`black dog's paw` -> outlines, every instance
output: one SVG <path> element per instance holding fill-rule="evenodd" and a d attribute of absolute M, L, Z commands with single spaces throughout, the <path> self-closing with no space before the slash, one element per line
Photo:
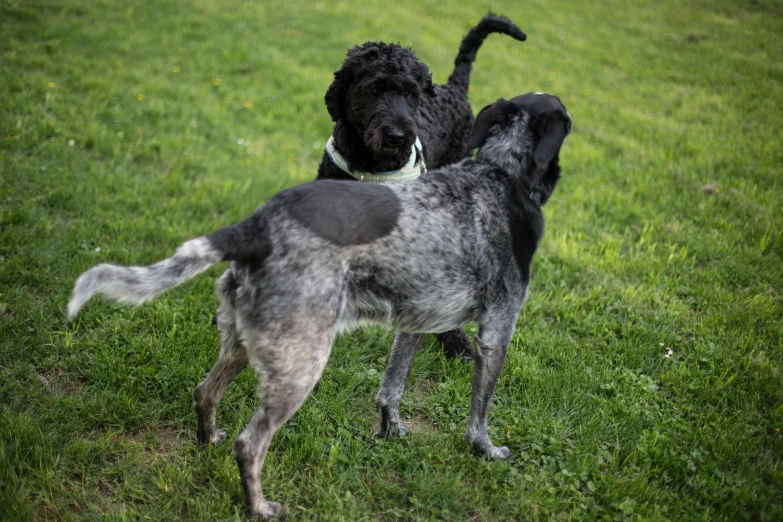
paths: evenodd
<path fill-rule="evenodd" d="M 461 329 L 457 329 L 440 334 L 436 336 L 439 342 L 443 344 L 444 354 L 448 360 L 459 359 L 465 361 L 472 361 L 474 357 L 473 349 L 466 333 Z"/>

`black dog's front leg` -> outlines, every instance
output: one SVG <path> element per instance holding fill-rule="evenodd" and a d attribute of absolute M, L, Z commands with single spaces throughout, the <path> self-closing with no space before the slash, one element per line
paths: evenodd
<path fill-rule="evenodd" d="M 462 359 L 468 361 L 474 358 L 473 348 L 467 335 L 462 328 L 435 335 L 437 339 L 443 345 L 444 355 L 449 359 Z"/>

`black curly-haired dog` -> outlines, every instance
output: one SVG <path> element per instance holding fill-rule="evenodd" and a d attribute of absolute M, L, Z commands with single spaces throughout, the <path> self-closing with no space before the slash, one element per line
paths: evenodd
<path fill-rule="evenodd" d="M 468 157 L 471 153 L 468 143 L 474 120 L 473 112 L 467 98 L 470 75 L 478 49 L 490 33 L 503 33 L 523 42 L 527 36 L 508 18 L 488 13 L 462 40 L 453 71 L 445 85 L 433 85 L 430 72 L 410 48 L 379 42 L 367 42 L 350 50 L 342 66 L 334 75 L 334 79 L 325 96 L 326 106 L 335 125 L 318 170 L 317 179 L 333 179 L 381 182 L 415 179 L 428 168 L 436 169 Z M 472 346 L 463 330 L 459 329 L 437 335 L 447 357 L 472 357 Z"/>

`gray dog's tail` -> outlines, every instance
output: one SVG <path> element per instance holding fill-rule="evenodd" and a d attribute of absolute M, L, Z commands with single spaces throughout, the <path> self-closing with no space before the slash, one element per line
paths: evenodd
<path fill-rule="evenodd" d="M 526 40 L 526 35 L 510 20 L 504 16 L 496 15 L 490 12 L 474 27 L 467 34 L 463 39 L 455 63 L 455 68 L 448 80 L 448 84 L 458 87 L 466 94 L 467 93 L 472 65 L 476 58 L 476 54 L 483 42 L 490 33 L 502 33 L 510 36 L 517 40 L 522 41 Z"/>
<path fill-rule="evenodd" d="M 255 264 L 262 261 L 270 253 L 264 229 L 258 215 L 254 214 L 251 218 L 236 225 L 227 226 L 207 235 L 187 241 L 178 248 L 173 256 L 149 266 L 123 266 L 108 264 L 100 264 L 85 272 L 77 279 L 68 308 L 69 318 L 73 319 L 85 303 L 95 294 L 101 294 L 120 303 L 138 305 L 153 299 L 166 290 L 181 285 L 220 261 L 237 261 Z"/>

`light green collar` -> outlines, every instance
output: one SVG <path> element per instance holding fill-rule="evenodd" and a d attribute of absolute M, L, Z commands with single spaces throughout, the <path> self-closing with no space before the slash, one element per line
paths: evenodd
<path fill-rule="evenodd" d="M 330 158 L 333 164 L 357 180 L 362 181 L 380 183 L 412 180 L 416 179 L 422 174 L 426 173 L 426 167 L 423 155 L 422 146 L 418 136 L 413 147 L 408 161 L 401 169 L 392 171 L 371 173 L 352 170 L 343 156 L 335 149 L 333 136 L 330 136 L 325 148 L 325 151 Z"/>

